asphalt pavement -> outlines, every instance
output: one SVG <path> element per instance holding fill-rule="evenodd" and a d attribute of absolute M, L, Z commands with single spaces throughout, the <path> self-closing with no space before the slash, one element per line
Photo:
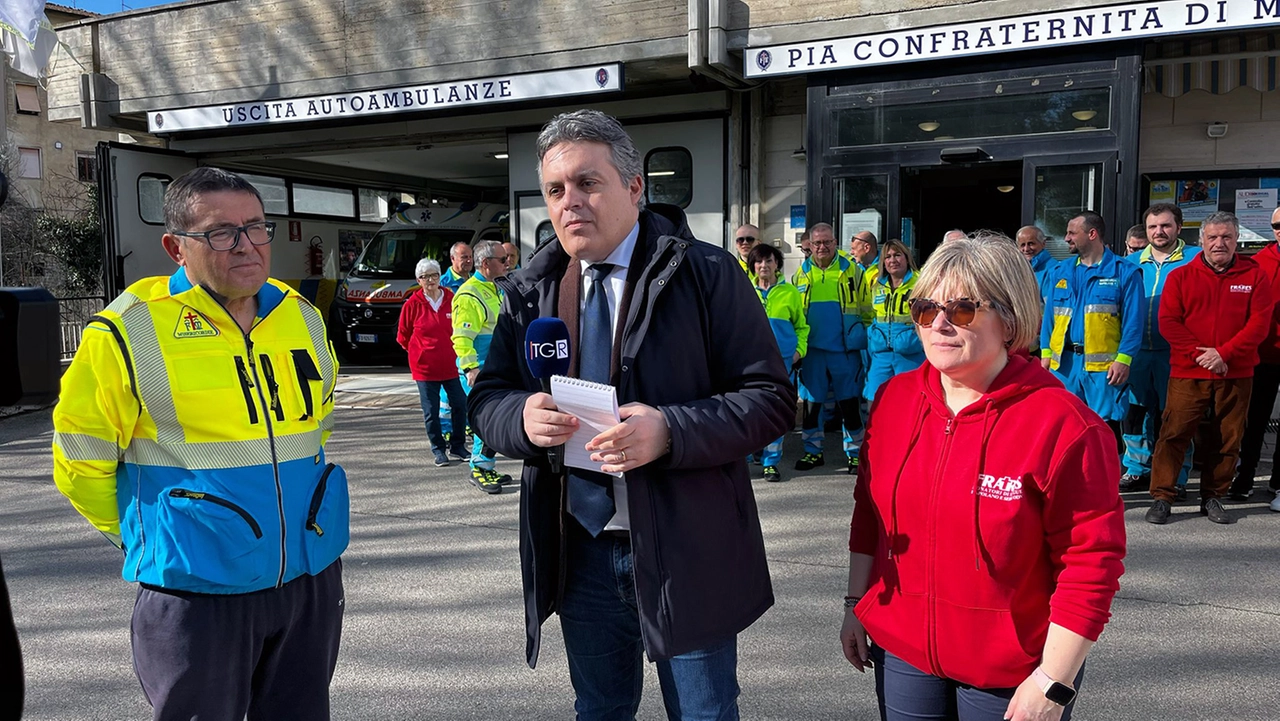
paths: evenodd
<path fill-rule="evenodd" d="M 517 547 L 518 486 L 491 497 L 468 485 L 465 464 L 433 467 L 413 385 L 397 370 L 368 370 L 344 377 L 329 455 L 348 470 L 352 499 L 352 543 L 343 560 L 347 600 L 342 652 L 332 690 L 334 719 L 571 719 L 572 695 L 556 620 L 548 621 L 539 668 L 526 667 Z M 1111 623 L 1089 658 L 1075 719 L 1280 720 L 1280 514 L 1269 512 L 1260 492 L 1252 503 L 1228 506 L 1240 520 L 1233 526 L 1215 526 L 1199 516 L 1194 500 L 1175 507 L 1174 522 L 1159 528 L 1143 522 L 1146 494 L 1126 494 L 1129 553 Z M 0 419 L 0 442 L 7 471 L 0 479 L 0 547 L 26 660 L 27 720 L 113 720 L 151 717 L 130 663 L 129 618 L 136 589 L 120 580 L 120 554 L 73 511 L 51 482 L 51 416 L 46 409 Z M 838 646 L 853 479 L 831 465 L 806 473 L 785 472 L 786 483 L 764 483 L 752 466 L 777 604 L 740 638 L 741 713 L 747 719 L 876 719 L 873 679 L 849 667 Z M 647 664 L 641 719 L 664 719 L 656 676 Z M 798 434 L 788 437 L 785 460 L 800 456 Z M 840 458 L 838 434 L 828 434 L 827 458 Z M 499 470 L 518 476 L 519 463 L 500 458 Z"/>

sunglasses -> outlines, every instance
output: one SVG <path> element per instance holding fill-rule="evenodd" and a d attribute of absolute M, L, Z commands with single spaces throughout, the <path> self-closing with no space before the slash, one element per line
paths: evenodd
<path fill-rule="evenodd" d="M 959 327 L 966 327 L 973 322 L 978 311 L 983 307 L 991 307 L 991 301 L 975 301 L 968 298 L 960 298 L 947 301 L 944 305 L 927 298 L 916 298 L 909 302 L 911 319 L 919 326 L 928 327 L 932 325 L 940 312 L 944 314 L 945 318 L 951 325 Z"/>
<path fill-rule="evenodd" d="M 1280 223 L 1274 222 L 1270 224 L 1272 229 L 1275 230 L 1280 230 Z"/>
<path fill-rule="evenodd" d="M 755 242 L 756 238 L 752 236 L 744 236 L 735 238 L 735 243 L 748 243 Z"/>

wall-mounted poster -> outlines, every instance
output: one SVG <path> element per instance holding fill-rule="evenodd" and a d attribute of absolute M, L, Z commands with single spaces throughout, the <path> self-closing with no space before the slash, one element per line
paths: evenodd
<path fill-rule="evenodd" d="M 1273 236 L 1270 225 L 1271 217 L 1277 206 L 1277 188 L 1237 189 L 1236 194 L 1235 212 L 1240 225 L 1240 240 L 1270 240 Z"/>
<path fill-rule="evenodd" d="M 1152 182 L 1150 198 L 1153 204 L 1162 202 L 1175 204 L 1183 211 L 1183 228 L 1198 228 L 1203 220 L 1218 210 L 1219 184 L 1218 179 L 1197 179 L 1195 180 L 1161 180 Z"/>
<path fill-rule="evenodd" d="M 340 229 L 338 233 L 339 245 L 339 271 L 344 274 L 351 269 L 364 247 L 372 238 L 374 233 L 368 230 Z"/>

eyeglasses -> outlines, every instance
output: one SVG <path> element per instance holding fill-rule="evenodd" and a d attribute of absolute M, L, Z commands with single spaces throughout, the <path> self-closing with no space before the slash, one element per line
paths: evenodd
<path fill-rule="evenodd" d="M 441 277 L 439 273 L 434 274 L 416 276 L 418 280 L 429 281 L 433 280 L 437 280 Z"/>
<path fill-rule="evenodd" d="M 815 240 L 810 241 L 811 246 L 818 247 L 830 247 L 836 245 L 835 240 L 827 240 L 823 241 Z"/>
<path fill-rule="evenodd" d="M 269 244 L 274 238 L 276 223 L 271 221 L 263 221 L 242 226 L 216 228 L 211 230 L 202 232 L 180 231 L 171 231 L 171 235 L 202 239 L 215 251 L 230 251 L 238 246 L 241 235 L 247 237 L 252 245 L 259 246 Z"/>
<path fill-rule="evenodd" d="M 1280 230 L 1280 223 L 1276 222 L 1274 222 L 1270 224 L 1272 229 L 1275 230 Z"/>
<path fill-rule="evenodd" d="M 751 243 L 757 240 L 754 236 L 742 236 L 735 238 L 735 243 Z"/>
<path fill-rule="evenodd" d="M 928 327 L 932 325 L 941 311 L 949 324 L 959 327 L 966 327 L 974 321 L 977 313 L 982 307 L 992 307 L 991 301 L 977 301 L 967 298 L 960 298 L 947 301 L 944 305 L 927 298 L 917 298 L 910 301 L 910 313 L 913 321 L 919 326 Z"/>

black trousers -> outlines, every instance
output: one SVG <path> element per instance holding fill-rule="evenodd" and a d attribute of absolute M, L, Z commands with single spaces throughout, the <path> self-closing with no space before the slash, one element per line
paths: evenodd
<path fill-rule="evenodd" d="M 329 684 L 336 667 L 344 607 L 340 559 L 316 576 L 304 575 L 280 587 L 246 594 L 228 595 L 191 594 L 144 587 L 139 590 L 132 618 L 132 641 L 135 671 L 153 708 L 153 721 L 251 721 L 326 721 L 329 717 Z"/>
<path fill-rule="evenodd" d="M 1252 490 L 1266 430 L 1280 385 L 1280 364 L 1260 363 L 1255 368 L 1249 408 L 1240 451 L 1238 469 L 1231 489 L 1231 493 L 1248 493 Z M 1273 452 L 1270 488 L 1275 489 L 1280 488 L 1280 441 Z"/>

